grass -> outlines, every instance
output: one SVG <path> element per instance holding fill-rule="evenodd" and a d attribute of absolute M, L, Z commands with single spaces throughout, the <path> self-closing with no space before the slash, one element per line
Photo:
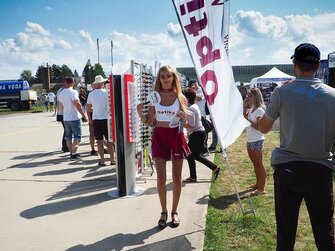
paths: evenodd
<path fill-rule="evenodd" d="M 3 115 L 15 114 L 26 113 L 31 113 L 42 112 L 46 109 L 44 108 L 46 107 L 38 105 L 36 106 L 31 106 L 33 107 L 29 110 L 13 111 L 12 111 L 8 108 L 0 108 L 0 116 Z"/>
<path fill-rule="evenodd" d="M 242 215 L 240 208 L 226 161 L 223 159 L 221 154 L 216 154 L 215 159 L 216 164 L 222 167 L 222 171 L 216 182 L 212 183 L 210 191 L 210 200 L 208 208 L 205 236 L 204 251 L 247 250 L 276 250 L 276 225 L 274 207 L 273 174 L 273 170 L 270 165 L 271 149 L 279 145 L 279 131 L 272 131 L 266 135 L 263 157 L 267 173 L 266 195 L 251 197 L 251 200 L 256 213 L 256 217 L 252 214 Z M 255 183 L 255 177 L 252 164 L 248 156 L 246 148 L 246 135 L 244 132 L 234 144 L 227 149 L 227 155 L 233 172 L 244 210 L 250 209 L 249 198 L 248 194 L 250 193 L 249 186 Z M 296 239 L 295 250 L 316 250 L 314 240 L 306 207 L 303 202 L 300 212 L 297 235 Z"/>

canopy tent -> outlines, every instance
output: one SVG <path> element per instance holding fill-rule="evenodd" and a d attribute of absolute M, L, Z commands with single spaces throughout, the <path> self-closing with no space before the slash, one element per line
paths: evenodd
<path fill-rule="evenodd" d="M 271 86 L 273 84 L 271 83 L 275 83 L 279 86 L 282 85 L 282 81 L 283 82 L 294 79 L 296 77 L 287 74 L 279 70 L 275 67 L 272 68 L 272 69 L 267 72 L 263 75 L 252 79 L 250 82 L 250 87 L 259 87 L 261 86 L 266 88 Z"/>

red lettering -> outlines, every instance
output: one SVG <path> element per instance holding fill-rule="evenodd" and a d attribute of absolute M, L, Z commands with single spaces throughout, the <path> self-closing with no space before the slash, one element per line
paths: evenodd
<path fill-rule="evenodd" d="M 218 93 L 218 85 L 216 75 L 214 71 L 210 70 L 206 70 L 202 75 L 201 77 L 201 81 L 203 85 L 204 90 L 206 90 L 206 86 L 208 81 L 212 81 L 214 84 L 214 92 L 209 95 L 206 94 L 207 98 L 207 101 L 209 105 L 215 104 L 214 103 L 214 101 Z"/>
<path fill-rule="evenodd" d="M 211 63 L 216 60 L 221 58 L 219 49 L 217 49 L 213 51 L 213 45 L 209 37 L 203 36 L 197 43 L 196 48 L 197 52 L 200 57 L 201 68 L 210 63 Z M 206 54 L 204 54 L 204 48 L 206 48 Z"/>
<path fill-rule="evenodd" d="M 187 34 L 191 34 L 195 37 L 198 36 L 200 31 L 206 28 L 207 24 L 208 24 L 207 20 L 207 16 L 205 11 L 204 16 L 205 17 L 197 21 L 195 18 L 196 17 L 191 17 L 190 20 L 190 24 L 184 26 L 185 30 L 189 33 Z"/>

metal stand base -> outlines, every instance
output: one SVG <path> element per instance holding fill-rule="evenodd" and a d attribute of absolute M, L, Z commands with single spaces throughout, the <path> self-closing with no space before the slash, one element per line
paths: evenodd
<path fill-rule="evenodd" d="M 120 197 L 119 195 L 119 191 L 117 187 L 116 188 L 112 188 L 112 190 L 107 193 L 108 195 L 109 196 L 113 198 L 130 198 L 135 197 L 141 195 L 145 192 L 145 189 L 137 186 L 136 185 L 134 193 L 130 194 L 126 196 Z"/>

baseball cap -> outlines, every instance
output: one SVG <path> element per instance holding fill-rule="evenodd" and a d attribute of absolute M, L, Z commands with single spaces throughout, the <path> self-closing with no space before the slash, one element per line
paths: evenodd
<path fill-rule="evenodd" d="M 295 48 L 294 55 L 291 56 L 291 59 L 293 59 L 306 63 L 313 64 L 317 64 L 320 60 L 320 52 L 318 48 L 314 45 L 309 43 L 304 43 L 302 44 L 301 44 Z"/>

